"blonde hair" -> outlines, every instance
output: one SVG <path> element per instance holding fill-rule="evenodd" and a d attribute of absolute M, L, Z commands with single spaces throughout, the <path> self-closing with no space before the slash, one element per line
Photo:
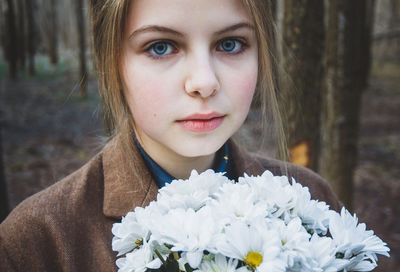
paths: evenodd
<path fill-rule="evenodd" d="M 124 35 L 125 25 L 128 15 L 130 0 L 90 0 L 89 5 L 92 30 L 92 45 L 95 58 L 95 63 L 99 78 L 99 90 L 103 103 L 103 110 L 106 126 L 111 138 L 120 137 L 128 157 L 133 154 L 133 119 L 123 92 L 123 83 L 119 72 L 120 62 L 120 55 L 122 51 L 122 42 Z M 281 116 L 278 105 L 275 76 L 276 71 L 274 31 L 274 26 L 269 2 L 264 0 L 242 0 L 242 3 L 252 18 L 255 28 L 259 51 L 259 73 L 255 98 L 261 106 L 262 116 L 262 135 L 266 136 L 268 118 L 271 117 L 275 127 L 274 129 L 280 157 L 286 159 L 286 143 L 282 125 Z"/>

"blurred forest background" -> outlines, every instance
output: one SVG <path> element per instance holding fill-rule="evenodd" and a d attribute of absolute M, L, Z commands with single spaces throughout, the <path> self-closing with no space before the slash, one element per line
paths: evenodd
<path fill-rule="evenodd" d="M 400 18 L 400 0 L 270 0 L 278 33 L 275 38 L 275 57 L 280 65 L 276 72 L 287 135 L 291 161 L 315 170 L 329 181 L 343 203 L 353 211 L 391 247 L 391 258 L 382 258 L 377 271 L 400 271 Z M 86 2 L 79 0 L 0 0 L 0 34 L 1 38 L 0 77 L 0 221 L 23 199 L 47 187 L 80 167 L 103 146 L 105 137 L 90 44 L 90 33 Z M 256 103 L 238 136 L 250 150 L 259 151 L 259 146 L 254 144 L 260 132 L 260 110 Z M 273 156 L 277 153 L 276 143 L 267 139 L 263 153 Z"/>

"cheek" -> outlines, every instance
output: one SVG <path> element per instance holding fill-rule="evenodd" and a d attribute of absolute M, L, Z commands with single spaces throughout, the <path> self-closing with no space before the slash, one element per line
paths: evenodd
<path fill-rule="evenodd" d="M 172 86 L 171 84 L 165 84 L 171 82 L 171 77 L 168 73 L 163 74 L 158 72 L 155 73 L 154 69 L 149 65 L 143 65 L 143 63 L 137 60 L 131 60 L 131 61 L 124 73 L 125 91 L 132 112 L 136 114 L 147 114 L 152 112 L 156 113 L 166 109 L 166 105 L 171 104 L 174 100 L 174 94 L 171 90 Z"/>
<path fill-rule="evenodd" d="M 158 113 L 155 110 L 159 104 L 161 104 L 159 96 L 155 95 L 154 88 L 156 87 L 155 84 L 149 84 L 140 77 L 137 73 L 134 77 L 125 76 L 125 80 L 124 93 L 126 98 L 132 115 L 135 121 L 136 125 L 142 127 L 143 125 L 156 123 Z M 155 105 L 151 107 L 145 105 Z"/>
<path fill-rule="evenodd" d="M 257 84 L 258 74 L 258 63 L 257 54 L 250 54 L 242 60 L 229 66 L 225 66 L 221 68 L 222 74 L 226 77 L 220 77 L 225 79 L 224 81 L 226 88 L 224 88 L 229 94 L 231 98 L 235 101 L 236 106 L 241 108 L 245 108 L 251 103 L 255 90 Z"/>
<path fill-rule="evenodd" d="M 149 110 L 156 110 L 160 108 L 158 107 L 166 103 L 167 103 L 166 98 L 163 93 L 162 85 L 153 82 L 150 84 L 144 84 L 130 90 L 130 94 L 132 102 L 132 105 L 138 108 L 146 108 Z"/>
<path fill-rule="evenodd" d="M 131 111 L 136 122 L 143 121 L 149 124 L 155 123 L 162 114 L 162 110 L 165 109 L 165 106 L 168 101 L 166 101 L 165 97 L 161 95 L 162 91 L 159 89 L 163 86 L 154 82 L 153 82 L 150 84 L 144 84 L 135 88 L 130 88 L 128 92 L 129 98 L 128 98 Z"/>
<path fill-rule="evenodd" d="M 235 95 L 234 93 L 236 100 L 239 104 L 243 106 L 248 106 L 251 102 L 254 94 L 257 82 L 257 71 L 251 71 L 249 72 L 236 77 L 236 79 L 232 81 L 235 91 Z"/>
<path fill-rule="evenodd" d="M 253 75 L 249 75 L 246 79 L 245 77 L 241 83 L 241 85 L 243 92 L 244 99 L 246 97 L 250 97 L 252 98 L 255 91 L 257 80 L 257 76 L 255 76 L 252 74 Z"/>

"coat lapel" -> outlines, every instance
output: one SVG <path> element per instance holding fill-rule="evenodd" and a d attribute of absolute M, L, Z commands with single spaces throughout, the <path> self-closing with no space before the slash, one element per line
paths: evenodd
<path fill-rule="evenodd" d="M 158 188 L 155 182 L 136 149 L 132 158 L 128 158 L 124 157 L 126 153 L 118 137 L 114 137 L 104 148 L 103 155 L 104 193 L 103 212 L 107 217 L 120 218 L 138 206 L 147 206 L 150 202 L 156 198 Z M 127 163 L 127 160 L 131 160 L 132 163 Z"/>

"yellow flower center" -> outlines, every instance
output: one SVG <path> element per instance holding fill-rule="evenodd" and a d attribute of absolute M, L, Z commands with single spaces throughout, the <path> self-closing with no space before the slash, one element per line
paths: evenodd
<path fill-rule="evenodd" d="M 141 239 L 137 239 L 135 242 L 135 248 L 136 248 L 140 247 L 143 243 L 143 240 Z"/>
<path fill-rule="evenodd" d="M 259 252 L 251 251 L 245 256 L 244 262 L 249 266 L 252 268 L 256 268 L 257 267 L 261 264 L 263 260 L 263 257 Z"/>

